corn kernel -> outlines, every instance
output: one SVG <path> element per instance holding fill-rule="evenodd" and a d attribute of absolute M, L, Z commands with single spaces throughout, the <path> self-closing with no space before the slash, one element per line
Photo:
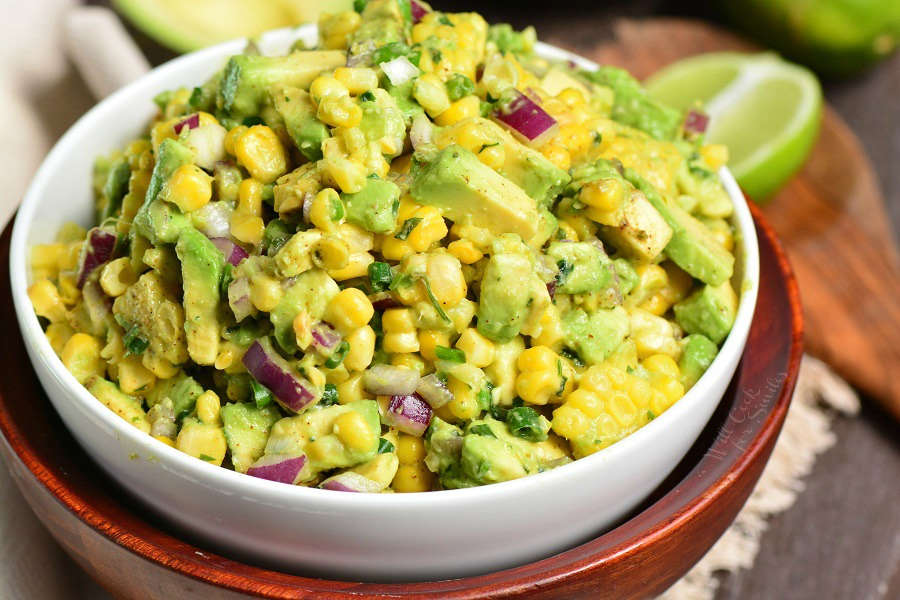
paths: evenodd
<path fill-rule="evenodd" d="M 212 178 L 196 165 L 192 164 L 186 164 L 176 169 L 166 184 L 166 188 L 164 193 L 167 200 L 175 204 L 184 212 L 188 212 L 199 209 L 210 201 L 212 194 Z"/>
<path fill-rule="evenodd" d="M 211 424 L 218 424 L 220 421 L 220 414 L 221 404 L 218 395 L 214 392 L 209 390 L 202 393 L 196 400 L 196 410 L 198 418 L 204 423 Z"/>
<path fill-rule="evenodd" d="M 422 330 L 418 332 L 419 351 L 423 358 L 430 361 L 438 360 L 435 351 L 437 346 L 449 347 L 449 335 L 445 332 L 434 330 Z"/>
<path fill-rule="evenodd" d="M 567 404 L 566 403 L 554 410 L 551 425 L 553 431 L 559 435 L 567 439 L 577 439 L 584 435 L 589 429 L 591 424 L 586 415 L 581 411 Z"/>
<path fill-rule="evenodd" d="M 476 117 L 480 115 L 480 100 L 478 96 L 470 95 L 457 100 L 435 118 L 435 122 L 440 126 L 447 126 L 452 125 L 466 119 Z"/>
<path fill-rule="evenodd" d="M 480 412 L 480 409 L 475 391 L 467 384 L 452 376 L 449 376 L 447 384 L 454 398 L 445 405 L 456 420 L 463 421 L 472 419 L 477 417 Z"/>
<path fill-rule="evenodd" d="M 127 394 L 132 394 L 149 391 L 154 385 L 156 381 L 155 375 L 143 366 L 139 356 L 130 355 L 121 359 L 117 364 L 117 379 L 120 389 Z"/>
<path fill-rule="evenodd" d="M 673 378 L 680 378 L 680 370 L 677 364 L 673 358 L 664 354 L 655 354 L 647 357 L 642 363 L 645 369 L 651 372 L 666 375 Z"/>
<path fill-rule="evenodd" d="M 426 450 L 424 442 L 421 437 L 405 434 L 400 434 L 396 448 L 397 456 L 401 464 L 413 464 L 423 461 L 426 454 Z"/>
<path fill-rule="evenodd" d="M 317 228 L 325 232 L 333 232 L 342 221 L 342 217 L 337 216 L 344 212 L 340 197 L 334 189 L 330 188 L 326 188 L 317 193 L 310 205 L 309 218 L 311 223 Z"/>
<path fill-rule="evenodd" d="M 224 142 L 225 149 L 228 154 L 235 156 L 236 154 L 236 144 L 238 139 L 247 132 L 249 128 L 243 125 L 239 125 L 229 130 L 226 134 Z"/>
<path fill-rule="evenodd" d="M 321 75 L 312 81 L 310 87 L 310 94 L 315 102 L 318 104 L 324 99 L 330 97 L 343 97 L 349 95 L 349 91 L 346 86 L 334 77 L 330 75 Z"/>
<path fill-rule="evenodd" d="M 347 334 L 368 324 L 374 314 L 374 309 L 371 302 L 362 290 L 355 288 L 347 288 L 339 292 L 328 305 L 325 315 L 325 319 L 342 333 Z"/>
<path fill-rule="evenodd" d="M 108 263 L 103 267 L 99 281 L 101 287 L 107 295 L 114 298 L 119 296 L 125 292 L 128 287 L 136 282 L 137 277 L 131 266 L 131 260 L 127 257 L 121 257 Z"/>
<path fill-rule="evenodd" d="M 571 166 L 571 157 L 568 151 L 560 145 L 552 142 L 543 145 L 540 150 L 542 154 L 556 166 L 561 169 L 568 170 Z"/>
<path fill-rule="evenodd" d="M 170 447 L 175 447 L 175 441 L 171 438 L 167 436 L 161 435 L 157 435 L 152 437 Z"/>
<path fill-rule="evenodd" d="M 460 262 L 450 254 L 441 253 L 428 255 L 426 267 L 426 276 L 433 295 L 442 306 L 447 307 L 455 306 L 466 296 L 467 286 Z"/>
<path fill-rule="evenodd" d="M 56 322 L 50 324 L 45 331 L 47 338 L 57 355 L 60 355 L 65 345 L 74 333 L 74 329 L 66 322 Z"/>
<path fill-rule="evenodd" d="M 398 467 L 397 472 L 391 484 L 392 489 L 397 492 L 402 493 L 425 492 L 432 489 L 434 475 L 422 464 L 411 465 L 409 464 L 403 464 Z"/>
<path fill-rule="evenodd" d="M 463 264 L 472 264 L 483 258 L 484 254 L 469 240 L 457 240 L 450 243 L 447 248 L 450 253 L 454 256 Z"/>
<path fill-rule="evenodd" d="M 488 366 L 493 362 L 495 354 L 495 348 L 493 343 L 473 328 L 467 328 L 460 336 L 456 343 L 456 347 L 464 352 L 466 356 L 466 362 L 480 368 Z"/>
<path fill-rule="evenodd" d="M 272 129 L 264 125 L 254 125 L 236 140 L 234 144 L 235 156 L 239 163 L 247 169 L 253 177 L 263 183 L 270 183 L 287 171 L 287 156 L 279 138 Z"/>
<path fill-rule="evenodd" d="M 419 343 L 415 331 L 408 332 L 386 333 L 383 338 L 382 346 L 385 351 L 391 353 L 406 353 L 417 352 L 419 349 Z"/>
<path fill-rule="evenodd" d="M 398 262 L 415 252 L 408 241 L 398 239 L 392 235 L 387 235 L 382 239 L 381 248 L 381 254 L 385 259 Z"/>
<path fill-rule="evenodd" d="M 222 427 L 213 424 L 203 423 L 197 423 L 190 427 L 183 427 L 179 433 L 175 443 L 176 448 L 185 453 L 215 465 L 221 465 L 227 451 L 227 444 Z"/>
<path fill-rule="evenodd" d="M 105 364 L 100 355 L 101 347 L 99 340 L 88 334 L 79 332 L 74 334 L 66 343 L 61 354 L 61 360 L 66 367 L 82 385 L 89 379 L 94 376 L 102 377 L 105 372 Z"/>
<path fill-rule="evenodd" d="M 366 392 L 364 386 L 362 373 L 358 372 L 350 375 L 344 382 L 337 384 L 339 403 L 346 404 L 359 400 L 370 399 L 371 395 Z"/>
<path fill-rule="evenodd" d="M 620 426 L 626 428 L 631 426 L 638 417 L 637 408 L 627 394 L 623 391 L 617 390 L 611 394 L 607 402 L 607 411 Z"/>
<path fill-rule="evenodd" d="M 477 158 L 485 165 L 493 169 L 498 170 L 503 167 L 506 159 L 505 151 L 501 145 L 491 145 L 490 146 L 486 146 L 477 153 Z"/>
<path fill-rule="evenodd" d="M 369 252 L 358 252 L 350 255 L 346 266 L 340 269 L 330 269 L 327 274 L 337 281 L 343 281 L 367 275 L 369 264 L 374 263 L 374 258 Z"/>
<path fill-rule="evenodd" d="M 578 195 L 579 200 L 589 206 L 597 209 L 603 213 L 612 213 L 621 208 L 627 197 L 627 189 L 623 181 L 617 178 L 610 177 L 592 181 L 584 185 Z M 603 219 L 598 222 L 614 226 L 619 224 L 609 219 Z"/>
<path fill-rule="evenodd" d="M 358 67 L 340 67 L 334 70 L 334 77 L 345 86 L 350 94 L 354 95 L 358 95 L 378 87 L 378 77 L 376 72 L 372 68 Z"/>
<path fill-rule="evenodd" d="M 372 327 L 366 325 L 353 331 L 345 340 L 350 344 L 350 349 L 343 361 L 344 366 L 349 370 L 361 371 L 368 367 L 373 359 L 376 341 L 376 335 Z"/>
<path fill-rule="evenodd" d="M 42 279 L 31 285 L 28 289 L 28 294 L 34 308 L 36 314 L 47 319 L 52 323 L 57 322 L 61 322 L 66 320 L 66 311 L 59 293 L 55 285 L 50 281 L 46 279 Z"/>
<path fill-rule="evenodd" d="M 262 199 L 263 185 L 259 180 L 252 178 L 248 178 L 241 181 L 238 188 L 238 202 L 236 211 L 249 215 L 256 216 L 262 216 Z"/>
<path fill-rule="evenodd" d="M 333 14 L 325 13 L 321 14 L 319 21 L 319 29 L 322 46 L 326 49 L 345 49 L 348 45 L 350 35 L 358 28 L 361 23 L 361 15 L 355 11 L 346 10 Z"/>
<path fill-rule="evenodd" d="M 251 278 L 250 285 L 250 301 L 256 309 L 265 312 L 270 312 L 276 308 L 283 296 L 284 290 L 279 280 L 264 274 L 257 274 Z"/>
<path fill-rule="evenodd" d="M 265 226 L 262 218 L 235 212 L 231 219 L 230 230 L 233 237 L 242 242 L 255 245 L 259 245 L 262 242 Z"/>
<path fill-rule="evenodd" d="M 700 154 L 703 159 L 712 170 L 716 171 L 727 163 L 729 159 L 729 154 L 727 146 L 720 144 L 708 144 L 701 147 Z"/>
<path fill-rule="evenodd" d="M 349 411 L 339 416 L 334 423 L 334 432 L 344 445 L 356 451 L 363 451 L 371 447 L 375 443 L 377 436 L 376 432 L 372 431 L 361 414 L 355 411 Z"/>
<path fill-rule="evenodd" d="M 415 352 L 394 353 L 391 357 L 391 365 L 396 366 L 403 367 L 417 371 L 420 375 L 424 375 L 426 372 L 426 365 L 423 359 Z"/>
<path fill-rule="evenodd" d="M 333 127 L 352 128 L 358 127 L 362 119 L 362 109 L 350 96 L 333 96 L 324 98 L 319 104 L 317 111 L 317 118 L 328 125 Z"/>
<path fill-rule="evenodd" d="M 577 409 L 593 419 L 600 415 L 604 408 L 603 402 L 600 396 L 584 388 L 579 388 L 571 393 L 566 400 L 566 405 Z"/>
<path fill-rule="evenodd" d="M 312 250 L 312 260 L 315 265 L 323 269 L 331 271 L 337 271 L 345 268 L 349 265 L 350 253 L 348 245 L 339 237 L 335 235 L 328 235 L 318 240 Z"/>

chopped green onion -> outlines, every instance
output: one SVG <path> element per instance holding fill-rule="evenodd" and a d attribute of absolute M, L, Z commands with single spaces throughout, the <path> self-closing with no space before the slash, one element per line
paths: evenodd
<path fill-rule="evenodd" d="M 580 367 L 584 366 L 584 362 L 580 358 L 578 354 L 572 350 L 567 348 L 563 348 L 560 352 L 561 355 L 571 361 L 575 366 Z"/>
<path fill-rule="evenodd" d="M 397 273 L 393 278 L 389 287 L 389 290 L 393 291 L 402 288 L 409 287 L 413 282 L 413 278 L 409 275 L 405 273 Z"/>
<path fill-rule="evenodd" d="M 430 301 L 438 313 L 441 318 L 447 323 L 452 323 L 452 321 L 440 305 L 440 304 L 434 295 L 431 288 L 429 280 L 425 277 L 423 277 L 422 280 L 426 290 L 428 296 Z"/>
<path fill-rule="evenodd" d="M 446 15 L 442 14 L 438 17 L 438 22 L 443 25 L 451 26 L 452 27 L 454 26 L 452 22 Z"/>
<path fill-rule="evenodd" d="M 326 383 L 319 404 L 323 406 L 328 406 L 337 404 L 339 400 L 339 396 L 337 388 L 334 384 Z"/>
<path fill-rule="evenodd" d="M 419 217 L 413 217 L 405 220 L 400 230 L 394 237 L 399 240 L 405 240 L 408 238 L 412 231 L 423 219 Z"/>
<path fill-rule="evenodd" d="M 414 50 L 402 42 L 391 42 L 380 47 L 375 50 L 372 55 L 372 60 L 375 65 L 390 61 L 401 56 L 405 56 L 413 65 L 418 66 L 421 55 L 420 51 Z"/>
<path fill-rule="evenodd" d="M 475 92 L 475 85 L 473 81 L 464 75 L 457 73 L 449 78 L 445 84 L 450 101 L 456 101 Z"/>
<path fill-rule="evenodd" d="M 493 384 L 488 380 L 477 394 L 476 399 L 480 410 L 490 410 L 492 407 L 492 401 L 493 397 L 492 392 L 494 388 Z M 505 420 L 501 418 L 500 420 Z"/>
<path fill-rule="evenodd" d="M 331 211 L 330 218 L 333 222 L 337 222 L 344 218 L 345 214 L 345 210 L 344 205 L 341 199 L 335 195 L 331 195 Z"/>
<path fill-rule="evenodd" d="M 266 124 L 261 117 L 255 116 L 250 116 L 243 119 L 242 124 L 247 127 L 251 127 L 257 125 L 261 125 Z"/>
<path fill-rule="evenodd" d="M 349 343 L 345 340 L 340 343 L 332 355 L 325 361 L 324 365 L 326 368 L 333 369 L 338 367 L 343 361 L 350 348 Z"/>
<path fill-rule="evenodd" d="M 194 87 L 188 102 L 191 107 L 195 108 L 199 106 L 202 100 L 203 93 L 203 89 L 200 87 Z"/>
<path fill-rule="evenodd" d="M 413 20 L 410 0 L 398 0 L 397 4 L 403 17 L 405 22 L 412 23 Z"/>
<path fill-rule="evenodd" d="M 559 270 L 557 274 L 555 279 L 557 286 L 563 285 L 566 281 L 574 268 L 574 265 L 568 261 L 564 259 L 557 261 L 557 265 Z"/>
<path fill-rule="evenodd" d="M 126 349 L 126 355 L 140 355 L 146 350 L 149 345 L 149 340 L 141 337 L 139 328 L 137 325 L 133 325 L 126 334 L 123 339 L 123 343 Z"/>
<path fill-rule="evenodd" d="M 459 349 L 454 349 L 438 345 L 435 349 L 435 354 L 438 359 L 456 363 L 465 363 L 466 357 L 465 352 Z"/>
<path fill-rule="evenodd" d="M 373 102 L 377 99 L 372 91 L 366 91 L 359 96 L 359 100 L 365 102 Z"/>
<path fill-rule="evenodd" d="M 542 425 L 541 415 L 537 411 L 530 407 L 521 406 L 508 410 L 506 423 L 508 428 L 513 435 L 534 442 L 539 442 L 547 439 L 547 431 Z"/>
<path fill-rule="evenodd" d="M 369 0 L 354 0 L 353 5 L 354 10 L 358 13 L 362 13 L 366 6 Z"/>
<path fill-rule="evenodd" d="M 368 264 L 368 276 L 372 290 L 376 292 L 381 292 L 387 290 L 390 286 L 393 278 L 390 266 L 388 263 L 378 261 Z"/>
<path fill-rule="evenodd" d="M 257 408 L 264 408 L 269 405 L 274 401 L 274 397 L 271 391 L 266 387 L 251 377 L 250 384 L 252 396 Z"/>
<path fill-rule="evenodd" d="M 197 457 L 201 460 L 209 462 L 215 462 L 214 458 L 208 455 L 202 453 Z"/>
<path fill-rule="evenodd" d="M 392 442 L 384 438 L 379 438 L 379 444 L 377 452 L 379 454 L 384 454 L 393 452 L 396 449 Z"/>
<path fill-rule="evenodd" d="M 472 426 L 468 429 L 468 433 L 471 434 L 483 436 L 496 438 L 496 436 L 489 426 L 486 424 L 480 424 Z"/>

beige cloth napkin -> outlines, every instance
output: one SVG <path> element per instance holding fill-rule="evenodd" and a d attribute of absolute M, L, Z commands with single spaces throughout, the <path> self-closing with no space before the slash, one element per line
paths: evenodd
<path fill-rule="evenodd" d="M 5 192 L 0 198 L 0 226 L 4 226 L 14 211 L 38 165 L 54 141 L 94 103 L 93 96 L 66 57 L 83 58 L 88 49 L 66 48 L 63 43 L 64 14 L 77 3 L 73 0 L 0 0 L 0 107 L 0 176 Z M 714 597 L 717 585 L 716 573 L 752 567 L 768 517 L 788 508 L 803 488 L 801 478 L 811 470 L 817 454 L 836 442 L 830 430 L 830 418 L 837 411 L 854 413 L 859 405 L 855 393 L 820 362 L 806 356 L 794 402 L 780 439 L 759 485 L 734 524 L 706 556 L 688 575 L 664 595 L 665 600 L 705 600 Z M 0 469 L 0 598 L 38 600 L 104 600 L 110 598 L 63 553 L 28 508 L 4 467 Z M 91 89 L 101 95 L 108 91 L 105 79 L 92 77 Z M 115 60 L 106 67 L 114 71 L 123 65 Z"/>

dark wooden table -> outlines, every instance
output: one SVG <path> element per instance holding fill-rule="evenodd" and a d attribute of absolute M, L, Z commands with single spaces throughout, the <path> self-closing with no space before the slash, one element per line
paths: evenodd
<path fill-rule="evenodd" d="M 837 418 L 834 429 L 839 443 L 820 457 L 794 507 L 772 519 L 753 569 L 724 577 L 717 599 L 841 600 L 900 599 L 900 426 L 863 399 L 863 409 L 858 418 Z M 900 53 L 867 74 L 848 81 L 824 84 L 827 98 L 860 137 L 879 175 L 896 233 L 900 228 Z M 508 21 L 519 27 L 534 23 L 541 37 L 571 39 L 571 44 L 588 46 L 609 36 L 614 18 L 671 15 L 707 17 L 705 3 L 634 0 L 627 2 L 602 2 L 579 0 L 540 3 L 505 0 L 488 4 L 471 2 L 434 2 L 458 10 L 477 10 L 493 21 Z M 86 91 L 83 98 L 73 98 L 70 111 L 56 115 L 49 127 L 60 133 L 87 107 L 81 100 L 89 101 Z M 173 56 L 136 33 L 140 44 L 154 65 Z"/>

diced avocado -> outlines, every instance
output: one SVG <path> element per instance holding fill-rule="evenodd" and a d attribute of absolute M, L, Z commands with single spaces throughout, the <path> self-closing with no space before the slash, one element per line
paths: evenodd
<path fill-rule="evenodd" d="M 204 391 L 201 385 L 192 377 L 180 370 L 177 375 L 171 378 L 157 381 L 146 397 L 147 406 L 152 407 L 168 397 L 173 403 L 175 418 L 179 421 L 194 410 L 196 400 Z"/>
<path fill-rule="evenodd" d="M 362 120 L 359 126 L 369 142 L 380 141 L 385 138 L 392 141 L 396 145 L 397 149 L 395 153 L 389 153 L 391 158 L 402 152 L 403 144 L 406 134 L 406 125 L 404 115 L 395 99 L 386 91 L 380 88 L 371 91 L 375 101 L 359 101 L 363 113 Z"/>
<path fill-rule="evenodd" d="M 494 359 L 484 370 L 493 384 L 498 404 L 505 406 L 510 405 L 516 395 L 515 382 L 518 371 L 516 364 L 518 357 L 525 349 L 524 340 L 520 335 L 507 342 L 495 344 Z"/>
<path fill-rule="evenodd" d="M 497 171 L 520 188 L 540 206 L 547 207 L 570 180 L 569 174 L 552 163 L 539 152 L 521 143 L 499 125 L 483 117 L 476 117 L 445 128 L 437 136 L 437 146 L 442 148 L 459 142 L 459 138 L 465 131 L 465 135 L 477 135 L 479 139 L 485 140 L 485 146 L 501 145 L 504 151 L 504 163 Z"/>
<path fill-rule="evenodd" d="M 224 256 L 207 237 L 195 229 L 189 228 L 182 232 L 176 245 L 176 254 L 181 262 L 184 293 L 185 324 L 188 352 L 192 360 L 199 365 L 213 365 L 218 354 L 221 323 L 218 314 L 218 309 L 220 297 L 219 290 L 225 263 Z"/>
<path fill-rule="evenodd" d="M 564 293 L 573 294 L 601 291 L 609 286 L 613 277 L 612 262 L 600 246 L 586 242 L 554 242 L 547 248 L 547 253 L 556 263 L 560 270 L 556 290 Z"/>
<path fill-rule="evenodd" d="M 441 473 L 451 466 L 459 461 L 462 444 L 463 432 L 459 427 L 446 422 L 435 415 L 425 435 L 425 444 L 427 451 L 425 459 L 425 464 L 432 472 Z"/>
<path fill-rule="evenodd" d="M 316 108 L 307 92 L 297 87 L 284 86 L 275 89 L 271 93 L 275 109 L 283 120 L 288 133 L 301 153 L 307 160 L 314 161 L 322 158 L 321 143 L 330 136 L 329 128 L 322 122 L 316 118 Z"/>
<path fill-rule="evenodd" d="M 371 460 L 353 468 L 351 470 L 377 483 L 382 489 L 386 489 L 390 485 L 396 474 L 399 467 L 399 459 L 395 453 L 384 453 L 378 455 Z"/>
<path fill-rule="evenodd" d="M 424 114 L 424 109 L 415 100 L 412 96 L 413 86 L 416 80 L 412 80 L 400 85 L 393 85 L 389 81 L 385 83 L 385 88 L 388 92 L 395 102 L 398 109 L 402 115 L 407 126 L 415 117 L 420 114 Z"/>
<path fill-rule="evenodd" d="M 346 220 L 374 233 L 389 233 L 395 229 L 400 193 L 399 187 L 391 181 L 375 178 L 367 178 L 365 187 L 357 193 L 344 193 L 340 195 L 344 203 L 346 212 Z"/>
<path fill-rule="evenodd" d="M 567 343 L 576 351 L 584 362 L 590 364 L 599 364 L 612 352 L 619 346 L 629 333 L 630 324 L 628 314 L 620 305 L 611 309 L 599 309 L 589 313 L 581 309 L 573 309 L 563 315 L 563 328 L 566 334 Z"/>
<path fill-rule="evenodd" d="M 528 27 L 517 33 L 509 23 L 497 23 L 489 27 L 487 39 L 495 45 L 500 52 L 505 53 L 509 52 L 517 54 L 527 54 L 532 51 L 536 40 L 536 33 L 533 27 Z"/>
<path fill-rule="evenodd" d="M 379 47 L 392 42 L 400 42 L 405 40 L 406 21 L 400 0 L 371 0 L 365 4 L 361 14 L 362 22 L 350 37 L 349 52 L 351 57 L 366 54 Z"/>
<path fill-rule="evenodd" d="M 671 140 L 676 136 L 682 119 L 681 112 L 654 100 L 649 96 L 640 83 L 625 70 L 610 66 L 601 66 L 596 71 L 584 74 L 590 81 L 611 88 L 615 95 L 611 116 L 616 121 L 641 130 L 660 140 Z"/>
<path fill-rule="evenodd" d="M 124 327 L 138 326 L 142 338 L 149 340 L 149 346 L 145 351 L 164 359 L 175 365 L 185 362 L 188 357 L 185 335 L 184 320 L 184 311 L 173 290 L 167 289 L 157 271 L 149 271 L 141 276 L 136 283 L 128 288 L 125 293 L 115 299 L 113 306 L 113 313 L 120 324 Z"/>
<path fill-rule="evenodd" d="M 722 185 L 716 173 L 698 164 L 694 161 L 686 161 L 679 170 L 676 176 L 678 187 L 681 192 L 697 200 L 697 209 L 704 217 L 723 218 L 730 216 L 733 212 L 733 204 L 730 197 Z"/>
<path fill-rule="evenodd" d="M 86 381 L 87 390 L 102 403 L 129 423 L 145 433 L 150 433 L 150 423 L 139 399 L 133 396 L 123 393 L 116 384 L 102 378 L 95 376 Z"/>
<path fill-rule="evenodd" d="M 528 474 L 524 467 L 510 446 L 503 441 L 492 436 L 468 434 L 463 439 L 461 455 L 461 465 L 463 473 L 480 485 L 516 479 Z"/>
<path fill-rule="evenodd" d="M 515 252 L 494 252 L 487 263 L 482 278 L 477 316 L 478 320 L 477 329 L 483 335 L 496 342 L 506 342 L 512 339 L 521 331 L 536 296 L 536 285 L 543 286 L 534 273 L 533 263 L 526 254 Z"/>
<path fill-rule="evenodd" d="M 165 184 L 178 168 L 193 161 L 194 153 L 190 148 L 174 139 L 169 138 L 163 141 L 158 148 L 156 160 L 144 201 L 133 220 L 134 230 L 148 239 L 155 245 L 175 242 L 181 230 L 189 224 L 189 220 L 174 206 L 161 201 L 158 197 Z"/>
<path fill-rule="evenodd" d="M 737 309 L 738 300 L 729 280 L 717 286 L 705 285 L 685 299 L 675 304 L 673 308 L 676 320 L 681 327 L 690 334 L 702 334 L 717 344 L 721 343 L 729 333 L 734 323 Z"/>
<path fill-rule="evenodd" d="M 279 345 L 284 351 L 292 353 L 297 351 L 296 339 L 292 325 L 294 319 L 301 310 L 308 313 L 313 322 L 321 318 L 328 303 L 339 291 L 338 285 L 324 272 L 318 269 L 314 269 L 305 272 L 298 276 L 292 285 L 285 292 L 276 308 L 270 312 L 270 319 L 274 328 L 274 336 Z"/>
<path fill-rule="evenodd" d="M 590 92 L 585 84 L 571 75 L 569 71 L 560 67 L 551 67 L 542 78 L 540 88 L 550 96 L 554 97 L 564 90 L 568 88 L 576 89 L 582 92 L 586 98 L 589 97 Z"/>
<path fill-rule="evenodd" d="M 115 215 L 121 206 L 124 197 L 128 190 L 131 170 L 127 160 L 123 157 L 116 160 L 110 167 L 105 180 L 100 198 L 102 199 L 103 204 L 99 212 L 99 222 L 103 222 L 106 219 Z"/>
<path fill-rule="evenodd" d="M 539 233 L 539 216 L 536 203 L 520 188 L 479 161 L 474 154 L 460 146 L 453 144 L 440 151 L 432 162 L 421 168 L 415 176 L 409 192 L 417 202 L 443 209 L 447 217 L 455 222 L 472 223 L 488 229 L 496 235 L 507 233 L 517 233 L 523 240 L 530 241 Z"/>
<path fill-rule="evenodd" d="M 625 169 L 625 177 L 641 191 L 672 229 L 672 237 L 665 250 L 669 258 L 690 275 L 708 284 L 719 285 L 732 277 L 735 257 L 725 249 L 702 223 L 684 211 L 673 202 L 669 202 L 661 196 L 651 184 L 631 169 Z"/>
<path fill-rule="evenodd" d="M 623 205 L 620 225 L 616 227 L 610 227 L 604 226 L 602 234 L 604 238 L 621 251 L 642 261 L 647 262 L 652 261 L 660 255 L 672 238 L 673 230 L 648 200 L 640 193 L 632 193 Z"/>
<path fill-rule="evenodd" d="M 224 428 L 225 436 L 235 470 L 242 473 L 246 472 L 250 465 L 263 454 L 272 425 L 281 418 L 281 414 L 273 404 L 260 409 L 253 403 L 229 403 L 221 408 L 220 413 Z"/>
<path fill-rule="evenodd" d="M 635 287 L 638 283 L 639 277 L 631 262 L 624 258 L 618 258 L 612 261 L 614 269 L 619 285 L 619 293 L 623 296 L 627 296 Z"/>
<path fill-rule="evenodd" d="M 220 88 L 219 102 L 222 109 L 235 118 L 259 115 L 262 105 L 266 102 L 270 88 L 277 84 L 302 88 L 306 88 L 321 72 L 343 66 L 346 60 L 345 52 L 338 50 L 298 50 L 284 56 L 240 55 L 232 56 L 228 61 Z"/>
<path fill-rule="evenodd" d="M 690 389 L 700 378 L 709 367 L 717 355 L 718 347 L 708 338 L 701 334 L 692 334 L 682 340 L 682 353 L 679 363 L 682 383 L 685 389 Z"/>

